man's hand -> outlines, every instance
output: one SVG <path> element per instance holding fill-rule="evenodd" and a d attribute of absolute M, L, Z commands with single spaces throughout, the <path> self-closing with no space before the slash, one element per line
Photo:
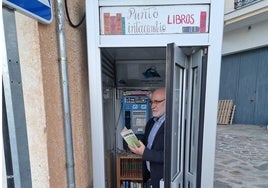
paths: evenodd
<path fill-rule="evenodd" d="M 139 139 L 140 147 L 137 147 L 133 142 L 133 146 L 128 145 L 129 149 L 134 153 L 142 156 L 145 149 L 145 146 Z"/>

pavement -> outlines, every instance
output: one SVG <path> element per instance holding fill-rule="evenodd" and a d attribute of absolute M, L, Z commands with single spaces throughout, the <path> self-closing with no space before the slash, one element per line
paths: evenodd
<path fill-rule="evenodd" d="M 215 158 L 214 181 L 214 188 L 268 188 L 268 126 L 246 125 L 238 125 L 217 125 L 217 134 L 216 149 Z"/>

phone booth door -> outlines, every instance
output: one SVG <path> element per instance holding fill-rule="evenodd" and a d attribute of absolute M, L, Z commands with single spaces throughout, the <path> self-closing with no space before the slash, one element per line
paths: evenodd
<path fill-rule="evenodd" d="M 202 80 L 206 75 L 206 60 L 205 49 L 198 49 L 184 48 L 187 50 L 186 54 L 184 49 L 179 47 L 173 43 L 167 45 L 167 54 L 166 75 L 168 75 L 166 79 L 166 88 L 167 92 L 166 111 L 167 117 L 165 131 L 165 147 L 164 182 L 161 182 L 161 187 L 177 187 L 193 188 L 200 187 L 201 171 L 202 141 L 203 129 L 204 123 L 203 119 L 204 113 L 204 100 L 205 84 Z"/>

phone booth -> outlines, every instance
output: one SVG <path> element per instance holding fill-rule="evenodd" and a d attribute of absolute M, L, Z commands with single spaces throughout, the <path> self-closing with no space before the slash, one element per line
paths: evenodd
<path fill-rule="evenodd" d="M 122 95 L 127 91 L 139 90 L 150 92 L 159 87 L 166 87 L 166 125 L 173 125 L 165 127 L 165 146 L 164 177 L 160 183 L 160 187 L 165 188 L 173 187 L 202 188 L 213 187 L 214 161 L 215 152 L 217 111 L 223 26 L 224 6 L 224 1 L 210 0 L 198 0 L 187 1 L 175 0 L 161 1 L 157 0 L 149 1 L 132 0 L 134 1 L 94 0 L 86 2 L 86 13 L 90 102 L 93 160 L 93 182 L 95 188 L 104 187 L 125 187 L 125 181 L 118 180 L 114 181 L 118 172 L 116 157 L 120 151 L 124 149 L 122 139 L 119 134 L 125 122 L 130 122 L 128 113 L 135 112 L 138 128 L 142 132 L 145 118 L 144 114 L 149 114 L 148 110 L 143 110 L 141 103 L 133 104 L 121 103 L 122 99 L 130 101 L 129 96 Z M 134 95 L 130 97 L 139 101 Z M 136 184 L 130 180 L 126 183 Z M 138 110 L 133 110 L 134 106 Z"/>

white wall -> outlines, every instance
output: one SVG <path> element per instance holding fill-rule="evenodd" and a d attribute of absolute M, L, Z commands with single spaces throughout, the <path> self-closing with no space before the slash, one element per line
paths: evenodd
<path fill-rule="evenodd" d="M 268 39 L 267 35 L 268 27 L 268 20 L 266 21 L 251 25 L 250 29 L 248 26 L 240 28 L 241 29 L 234 30 L 227 32 L 224 33 L 223 39 L 222 54 L 224 55 L 237 52 L 255 48 L 263 46 L 268 45 Z"/>

